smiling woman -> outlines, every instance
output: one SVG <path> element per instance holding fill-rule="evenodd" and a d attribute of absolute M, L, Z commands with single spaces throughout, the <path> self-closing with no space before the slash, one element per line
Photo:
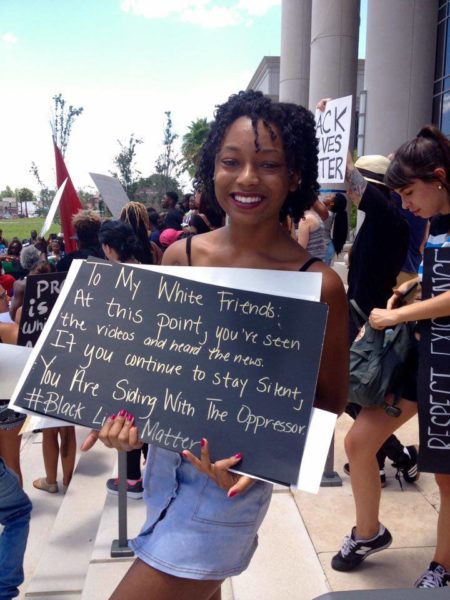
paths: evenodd
<path fill-rule="evenodd" d="M 196 185 L 210 204 L 221 207 L 229 217 L 226 225 L 213 231 L 175 242 L 165 252 L 163 262 L 167 265 L 190 265 L 216 267 L 236 267 L 318 272 L 322 275 L 322 301 L 329 305 L 329 313 L 316 394 L 316 406 L 337 413 L 342 411 L 345 403 L 348 366 L 346 339 L 346 301 L 342 283 L 335 273 L 300 247 L 280 225 L 280 211 L 288 212 L 297 220 L 314 201 L 317 191 L 317 147 L 313 114 L 294 104 L 274 103 L 259 92 L 247 91 L 233 96 L 218 108 L 207 141 L 204 145 L 196 177 Z M 222 580 L 246 569 L 257 544 L 257 532 L 269 506 L 272 488 L 270 484 L 229 472 L 243 459 L 240 453 L 211 463 L 208 440 L 201 438 L 199 455 L 185 449 L 180 455 L 160 448 L 151 447 L 144 482 L 144 492 L 148 507 L 147 521 L 138 537 L 132 543 L 137 559 L 112 596 L 113 600 L 132 600 L 149 597 L 167 600 L 178 598 L 201 600 L 219 600 Z M 108 447 L 128 449 L 140 446 L 133 417 L 120 414 L 109 419 L 100 433 L 100 437 Z M 254 310 L 269 319 L 274 317 L 274 309 L 270 302 L 252 306 L 228 296 L 221 300 L 221 309 L 233 312 Z M 277 384 L 279 402 L 294 401 L 296 406 L 301 402 L 300 391 Z M 262 415 L 247 415 L 255 423 L 293 433 L 291 423 L 278 421 L 271 423 Z M 248 381 L 234 378 L 227 372 L 221 383 L 241 393 Z M 297 341 L 266 337 L 266 345 L 280 347 Z M 221 333 L 222 339 L 235 332 L 228 330 Z M 85 448 L 92 444 L 95 436 L 91 436 Z M 215 374 L 215 381 L 220 381 L 220 374 Z M 248 359 L 239 355 L 239 361 Z"/>

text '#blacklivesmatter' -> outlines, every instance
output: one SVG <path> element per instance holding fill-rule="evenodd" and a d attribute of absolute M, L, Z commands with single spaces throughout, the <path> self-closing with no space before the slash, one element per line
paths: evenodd
<path fill-rule="evenodd" d="M 202 437 L 209 439 L 212 460 L 242 453 L 244 457 L 239 468 L 250 474 L 286 484 L 296 483 L 313 401 L 328 307 L 319 303 L 227 288 L 176 277 L 157 271 L 99 261 L 84 261 L 75 266 L 78 270 L 70 286 L 66 283 L 62 304 L 15 403 L 32 411 L 99 429 L 108 416 L 124 409 L 133 415 L 143 440 L 177 452 L 187 449 L 197 451 Z"/>

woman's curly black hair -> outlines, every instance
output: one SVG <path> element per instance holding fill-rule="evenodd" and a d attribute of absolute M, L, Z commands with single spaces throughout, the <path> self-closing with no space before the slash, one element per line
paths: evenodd
<path fill-rule="evenodd" d="M 282 213 L 291 215 L 298 222 L 305 210 L 311 207 L 317 196 L 319 186 L 317 182 L 318 170 L 318 145 L 316 137 L 315 122 L 312 113 L 303 107 L 289 103 L 275 102 L 258 91 L 249 90 L 230 96 L 227 102 L 217 107 L 209 135 L 202 149 L 194 182 L 196 189 L 200 189 L 209 203 L 218 205 L 214 189 L 214 178 L 215 159 L 228 128 L 239 117 L 245 116 L 251 119 L 255 135 L 255 148 L 259 149 L 257 125 L 261 119 L 274 140 L 277 134 L 271 126 L 276 126 L 281 135 L 288 170 L 293 173 L 298 173 L 301 179 L 298 189 L 294 192 L 289 192 L 282 208 Z"/>

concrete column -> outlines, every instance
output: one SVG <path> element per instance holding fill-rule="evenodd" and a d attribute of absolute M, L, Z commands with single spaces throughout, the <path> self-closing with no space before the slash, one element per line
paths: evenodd
<path fill-rule="evenodd" d="M 308 107 L 309 79 L 311 28 L 311 0 L 282 0 L 281 46 L 280 65 L 280 86 L 279 93 L 280 101 L 291 102 Z"/>
<path fill-rule="evenodd" d="M 357 70 L 360 4 L 358 0 L 313 0 L 312 5 L 311 36 L 310 80 L 309 95 L 309 109 L 314 110 L 318 100 L 325 97 L 331 97 L 335 98 L 349 95 L 353 95 L 353 111 L 355 106 Z"/>
<path fill-rule="evenodd" d="M 366 48 L 365 79 L 364 87 L 367 91 L 367 113 L 365 147 L 365 154 L 388 154 L 396 149 L 400 144 L 414 136 L 421 126 L 431 121 L 437 22 L 438 0 L 368 0 L 368 18 Z"/>

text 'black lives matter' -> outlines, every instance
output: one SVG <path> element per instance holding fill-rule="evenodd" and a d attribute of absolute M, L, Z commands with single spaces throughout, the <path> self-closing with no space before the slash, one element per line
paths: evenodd
<path fill-rule="evenodd" d="M 426 472 L 450 474 L 450 316 L 424 321 L 421 328 L 418 395 L 419 399 L 419 420 L 420 442 L 419 469 Z M 424 257 L 423 292 L 424 299 L 433 297 L 445 292 L 450 292 L 450 248 L 430 248 L 425 250 Z"/>
<path fill-rule="evenodd" d="M 313 401 L 327 316 L 327 306 L 319 303 L 211 285 L 136 267 L 91 260 L 82 262 L 72 284 L 65 289 L 62 307 L 46 338 L 18 396 L 17 404 L 38 413 L 99 429 L 108 416 L 124 409 L 133 414 L 143 440 L 177 452 L 189 449 L 198 454 L 202 436 L 209 440 L 213 460 L 241 453 L 245 456 L 239 468 L 250 474 L 286 484 L 296 483 Z"/>
<path fill-rule="evenodd" d="M 56 301 L 67 273 L 46 273 L 27 276 L 24 299 L 20 324 L 18 340 L 18 345 L 25 346 L 34 347 Z"/>

